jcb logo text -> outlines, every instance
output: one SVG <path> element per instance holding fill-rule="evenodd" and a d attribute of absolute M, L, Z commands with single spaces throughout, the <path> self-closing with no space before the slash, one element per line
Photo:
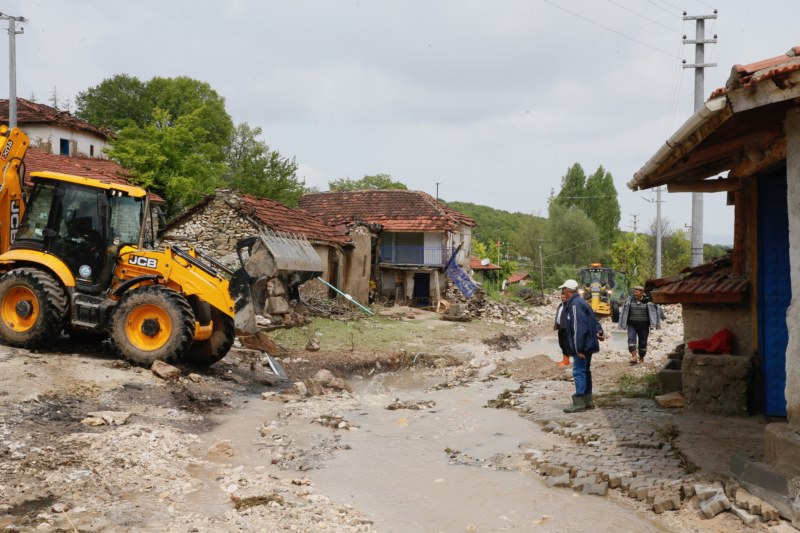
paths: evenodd
<path fill-rule="evenodd" d="M 134 265 L 153 269 L 157 268 L 158 263 L 156 259 L 140 256 L 131 255 L 133 256 L 129 256 L 128 263 Z"/>

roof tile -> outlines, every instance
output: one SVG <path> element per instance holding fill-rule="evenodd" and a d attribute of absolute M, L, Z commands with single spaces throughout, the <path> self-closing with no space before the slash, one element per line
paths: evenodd
<path fill-rule="evenodd" d="M 17 121 L 20 125 L 25 124 L 51 124 L 84 131 L 92 133 L 106 139 L 110 138 L 113 134 L 109 129 L 99 127 L 76 117 L 67 111 L 59 110 L 53 107 L 23 99 L 17 97 Z M 9 115 L 9 99 L 0 99 L 0 122 L 8 123 Z"/>
<path fill-rule="evenodd" d="M 361 190 L 356 191 L 311 193 L 304 195 L 299 202 L 300 207 L 318 216 L 330 224 L 348 224 L 359 221 L 382 225 L 385 231 L 414 232 L 424 232 L 454 230 L 460 224 L 475 226 L 474 220 L 459 212 L 452 209 L 424 192 L 404 190 Z"/>

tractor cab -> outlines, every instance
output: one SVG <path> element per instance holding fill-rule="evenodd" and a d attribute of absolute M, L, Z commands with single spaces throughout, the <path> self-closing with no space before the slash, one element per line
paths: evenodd
<path fill-rule="evenodd" d="M 587 268 L 580 269 L 578 273 L 581 281 L 581 287 L 580 292 L 598 316 L 611 316 L 614 321 L 618 321 L 619 311 L 619 299 L 627 294 L 628 288 L 625 274 L 608 267 L 603 267 L 601 263 L 593 263 Z"/>
<path fill-rule="evenodd" d="M 34 185 L 27 207 L 11 249 L 16 250 L 33 250 L 52 255 L 61 260 L 75 280 L 75 287 L 78 292 L 97 294 L 108 288 L 121 246 L 127 244 L 137 244 L 140 238 L 144 209 L 144 191 L 131 187 L 106 184 L 80 177 L 48 172 L 38 172 L 31 175 Z"/>

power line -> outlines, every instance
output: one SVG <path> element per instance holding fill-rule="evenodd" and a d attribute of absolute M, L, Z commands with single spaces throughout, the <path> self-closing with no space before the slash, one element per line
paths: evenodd
<path fill-rule="evenodd" d="M 684 11 L 676 5 L 669 2 L 665 0 L 658 0 L 661 2 L 675 9 L 676 11 L 680 12 Z"/>
<path fill-rule="evenodd" d="M 639 17 L 655 24 L 669 31 L 676 33 L 680 35 L 682 33 L 675 29 L 674 29 L 646 16 L 616 2 L 612 0 L 606 0 L 610 3 L 635 15 Z"/>
<path fill-rule="evenodd" d="M 675 12 L 666 8 L 661 5 L 658 4 L 651 0 L 646 0 L 647 2 L 656 7 L 665 11 L 666 12 L 672 14 L 670 15 L 675 15 Z M 679 12 L 682 10 L 677 10 L 675 11 Z"/>
<path fill-rule="evenodd" d="M 620 32 L 593 20 L 560 6 L 549 0 L 540 0 L 556 8 L 572 15 L 585 21 L 600 27 L 608 31 L 658 52 L 668 56 L 669 57 L 680 59 L 680 57 L 675 56 L 668 52 Z"/>

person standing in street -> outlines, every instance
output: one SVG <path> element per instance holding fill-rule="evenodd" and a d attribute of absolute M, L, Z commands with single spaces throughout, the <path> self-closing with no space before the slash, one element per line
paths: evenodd
<path fill-rule="evenodd" d="M 627 328 L 628 340 L 628 348 L 631 355 L 630 363 L 634 365 L 644 363 L 645 359 L 650 328 L 653 327 L 660 328 L 660 315 L 658 306 L 649 301 L 644 292 L 644 287 L 635 285 L 633 295 L 627 298 L 620 313 L 619 328 Z"/>
<path fill-rule="evenodd" d="M 578 282 L 572 279 L 568 279 L 559 287 L 567 300 L 563 311 L 565 324 L 567 332 L 567 341 L 570 354 L 573 358 L 573 374 L 575 386 L 575 393 L 572 397 L 573 405 L 564 409 L 565 413 L 581 412 L 593 408 L 591 364 L 592 354 L 599 352 L 599 341 L 604 339 L 604 332 L 593 311 L 589 305 L 578 292 Z"/>
<path fill-rule="evenodd" d="M 570 354 L 567 336 L 568 336 L 565 319 L 566 316 L 563 312 L 566 306 L 568 298 L 563 290 L 559 297 L 561 301 L 557 310 L 554 326 L 554 330 L 557 330 L 559 346 L 561 350 L 563 358 L 561 362 L 557 363 L 557 366 L 562 367 L 570 366 Z"/>

